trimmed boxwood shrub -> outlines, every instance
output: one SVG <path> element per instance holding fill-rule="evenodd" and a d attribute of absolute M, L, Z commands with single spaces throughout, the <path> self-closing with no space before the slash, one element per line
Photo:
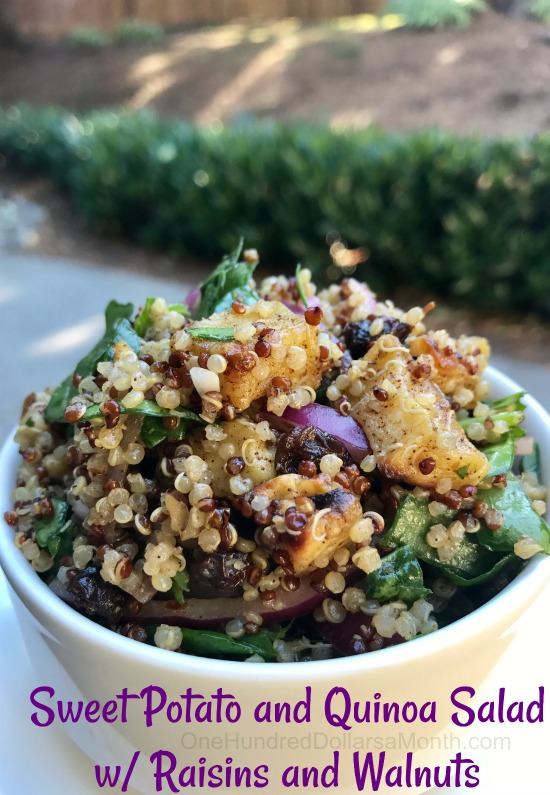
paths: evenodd
<path fill-rule="evenodd" d="M 64 189 L 87 219 L 105 230 L 119 232 L 182 256 L 188 254 L 213 260 L 232 248 L 240 235 L 261 251 L 264 262 L 287 269 L 300 260 L 325 280 L 335 277 L 328 245 L 338 239 L 350 249 L 365 247 L 370 255 L 357 272 L 377 289 L 391 292 L 398 284 L 418 288 L 428 296 L 436 294 L 467 300 L 470 305 L 550 314 L 550 134 L 527 140 L 462 139 L 436 130 L 390 136 L 375 129 L 339 133 L 320 126 L 253 123 L 212 130 L 146 114 L 99 112 L 79 117 L 55 110 L 40 111 L 23 107 L 0 111 L 0 152 L 13 167 L 46 174 Z"/>

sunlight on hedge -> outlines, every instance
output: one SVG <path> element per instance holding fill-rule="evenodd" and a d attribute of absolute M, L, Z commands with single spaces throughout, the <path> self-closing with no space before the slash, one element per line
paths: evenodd
<path fill-rule="evenodd" d="M 313 269 L 321 282 L 336 278 L 335 260 L 358 263 L 368 251 L 368 260 L 356 270 L 378 290 L 389 292 L 402 284 L 433 296 L 449 296 L 474 306 L 550 314 L 550 134 L 511 140 L 466 139 L 431 129 L 408 134 L 387 134 L 376 128 L 339 132 L 314 124 L 245 123 L 199 127 L 177 120 L 160 119 L 151 113 L 97 112 L 80 117 L 54 110 L 34 110 L 24 106 L 0 112 L 0 159 L 26 173 L 46 175 L 69 195 L 75 207 L 98 229 L 124 235 L 180 256 L 190 255 L 213 261 L 242 235 L 249 246 L 259 248 L 265 263 L 290 270 L 298 261 Z"/>

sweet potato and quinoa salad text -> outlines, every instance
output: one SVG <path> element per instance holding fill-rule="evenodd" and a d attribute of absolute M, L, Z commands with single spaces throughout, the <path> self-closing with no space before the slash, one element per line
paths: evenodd
<path fill-rule="evenodd" d="M 484 374 L 490 351 L 486 339 L 429 331 L 430 304 L 405 311 L 377 299 L 367 285 L 350 277 L 318 293 L 308 270 L 298 268 L 294 278 L 281 276 L 253 281 L 258 252 L 237 248 L 181 305 L 150 297 L 136 312 L 131 304 L 109 303 L 104 336 L 57 389 L 27 396 L 16 436 L 21 455 L 12 509 L 5 516 L 20 551 L 53 591 L 82 614 L 127 637 L 180 653 L 254 662 L 307 661 L 368 653 L 427 634 L 473 611 L 505 587 L 532 555 L 550 552 L 550 531 L 544 520 L 546 490 L 540 483 L 538 447 L 522 430 L 522 393 L 492 401 Z"/>

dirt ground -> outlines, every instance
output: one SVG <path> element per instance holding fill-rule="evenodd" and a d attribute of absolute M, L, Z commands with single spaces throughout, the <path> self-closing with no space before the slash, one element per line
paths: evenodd
<path fill-rule="evenodd" d="M 465 30 L 445 30 L 428 32 L 365 30 L 374 18 L 360 18 L 352 31 L 342 21 L 304 26 L 293 20 L 261 26 L 230 25 L 169 35 L 164 41 L 153 45 L 109 46 L 96 50 L 79 49 L 69 43 L 14 45 L 0 44 L 0 104 L 24 101 L 34 105 L 56 104 L 79 111 L 108 106 L 151 107 L 165 115 L 182 116 L 198 122 L 228 121 L 243 114 L 284 119 L 323 119 L 339 126 L 362 126 L 373 123 L 392 131 L 437 126 L 462 134 L 477 133 L 495 136 L 536 133 L 550 126 L 550 26 L 532 20 L 512 18 L 489 12 Z"/>
<path fill-rule="evenodd" d="M 295 21 L 252 27 L 235 25 L 174 34 L 155 45 L 109 47 L 94 51 L 75 48 L 70 43 L 0 45 L 0 105 L 24 101 L 37 106 L 56 104 L 78 111 L 107 106 L 150 107 L 165 115 L 182 116 L 201 123 L 227 122 L 243 114 L 284 119 L 320 119 L 338 126 L 363 126 L 373 122 L 393 132 L 434 125 L 460 134 L 511 135 L 536 133 L 550 128 L 550 27 L 531 20 L 501 17 L 490 12 L 466 30 L 429 32 L 344 30 L 340 23 L 301 27 Z M 0 163 L 0 191 L 23 196 L 43 206 L 48 215 L 26 250 L 145 272 L 154 269 L 160 278 L 176 276 L 183 264 L 125 240 L 100 237 L 90 232 L 64 199 L 44 180 L 27 180 L 2 170 Z M 499 316 L 498 311 L 482 315 L 441 303 L 433 318 L 436 324 L 457 333 L 475 331 L 489 337 L 496 352 L 547 364 L 550 345 L 550 325 L 534 318 Z M 397 298 L 404 306 L 428 299 L 405 293 Z M 199 264 L 186 261 L 186 269 L 200 269 Z"/>

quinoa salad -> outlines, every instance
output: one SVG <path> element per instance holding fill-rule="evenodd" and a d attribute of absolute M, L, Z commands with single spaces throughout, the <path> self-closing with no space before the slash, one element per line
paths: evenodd
<path fill-rule="evenodd" d="M 433 302 L 403 311 L 389 301 L 380 301 L 366 285 L 351 277 L 318 292 L 309 271 L 298 267 L 294 277 L 277 276 L 254 282 L 258 253 L 238 247 L 181 304 L 150 296 L 141 308 L 113 301 L 107 306 L 105 335 L 55 390 L 32 393 L 25 399 L 16 438 L 21 454 L 12 509 L 5 514 L 16 544 L 35 571 L 59 597 L 83 615 L 131 639 L 178 653 L 252 662 L 296 662 L 369 653 L 425 635 L 472 612 L 508 585 L 532 555 L 550 552 L 550 530 L 544 520 L 546 489 L 541 485 L 537 444 L 521 428 L 525 408 L 521 393 L 494 401 L 484 376 L 490 351 L 486 339 L 428 330 Z"/>

